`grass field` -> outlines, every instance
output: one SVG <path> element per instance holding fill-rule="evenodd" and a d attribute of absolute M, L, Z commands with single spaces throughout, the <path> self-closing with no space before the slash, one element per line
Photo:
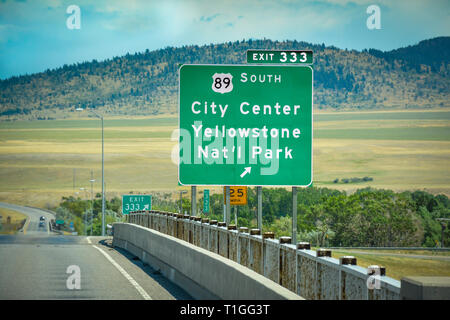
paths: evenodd
<path fill-rule="evenodd" d="M 19 226 L 21 226 L 21 222 L 25 219 L 26 219 L 26 215 L 23 214 L 19 212 L 13 210 L 2 208 L 0 208 L 0 216 L 2 217 L 0 220 L 0 234 L 12 234 L 16 233 Z M 7 223 L 8 219 L 9 216 L 10 218 L 10 223 Z"/>
<path fill-rule="evenodd" d="M 446 251 L 416 250 L 375 250 L 353 249 L 359 252 L 362 252 L 370 254 L 371 253 L 399 254 L 412 255 L 418 255 L 435 256 L 450 257 L 450 251 Z M 341 249 L 344 250 L 346 249 Z"/>
<path fill-rule="evenodd" d="M 398 190 L 422 190 L 450 195 L 450 115 L 450 110 L 434 111 L 363 112 L 355 113 L 320 113 L 314 115 L 314 185 L 351 191 L 368 186 Z M 95 174 L 94 192 L 101 192 L 101 138 L 100 121 L 96 119 L 67 120 L 0 122 L 0 182 L 0 201 L 13 202 L 44 207 L 58 204 L 62 195 L 73 195 L 82 187 L 89 187 L 90 170 Z M 132 192 L 177 191 L 177 166 L 171 162 L 171 152 L 176 143 L 170 139 L 172 132 L 177 126 L 177 117 L 159 118 L 105 119 L 105 176 L 107 197 Z M 357 183 L 335 184 L 333 179 L 371 176 L 374 181 Z M 80 193 L 80 197 L 88 196 Z"/>
<path fill-rule="evenodd" d="M 357 264 L 363 267 L 367 267 L 370 265 L 377 265 L 386 267 L 386 275 L 392 278 L 399 280 L 403 277 L 408 276 L 450 276 L 450 261 L 446 261 L 426 259 L 421 259 L 409 258 L 407 254 L 403 257 L 379 255 L 369 255 L 359 254 L 354 252 L 341 250 L 338 251 L 332 250 L 332 257 L 337 258 L 350 255 L 357 258 Z"/>

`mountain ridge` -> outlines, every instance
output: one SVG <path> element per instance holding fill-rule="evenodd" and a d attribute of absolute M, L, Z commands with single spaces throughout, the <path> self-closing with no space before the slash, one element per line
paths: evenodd
<path fill-rule="evenodd" d="M 314 106 L 320 110 L 362 110 L 449 107 L 450 79 L 450 37 L 440 37 L 421 41 L 415 45 L 384 52 L 373 49 L 358 51 L 296 41 L 246 40 L 216 44 L 173 47 L 131 54 L 104 60 L 73 64 L 35 74 L 13 77 L 0 81 L 0 119 L 49 119 L 70 117 L 77 106 L 96 108 L 108 115 L 148 115 L 175 114 L 177 110 L 177 94 L 178 90 L 177 71 L 179 65 L 185 63 L 245 63 L 245 50 L 250 49 L 287 50 L 298 49 L 309 49 L 314 51 Z"/>

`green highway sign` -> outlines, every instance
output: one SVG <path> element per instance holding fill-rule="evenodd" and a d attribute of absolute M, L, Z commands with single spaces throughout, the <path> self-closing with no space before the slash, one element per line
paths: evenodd
<path fill-rule="evenodd" d="M 308 65 L 313 63 L 313 52 L 310 50 L 247 50 L 246 54 L 247 58 L 247 63 L 260 64 L 303 64 Z"/>
<path fill-rule="evenodd" d="M 210 207 L 210 194 L 208 189 L 205 189 L 203 192 L 203 213 L 209 213 Z"/>
<path fill-rule="evenodd" d="M 57 220 L 56 219 L 55 224 L 60 225 L 64 225 L 65 223 L 65 221 L 63 220 Z"/>
<path fill-rule="evenodd" d="M 292 65 L 183 65 L 179 70 L 179 160 L 178 171 L 179 183 L 183 185 L 284 186 L 309 186 L 312 181 L 312 143 L 313 71 L 310 66 Z"/>
<path fill-rule="evenodd" d="M 122 214 L 130 214 L 128 213 L 134 211 L 147 210 L 151 210 L 151 202 L 152 196 L 150 195 L 123 195 L 122 198 Z"/>

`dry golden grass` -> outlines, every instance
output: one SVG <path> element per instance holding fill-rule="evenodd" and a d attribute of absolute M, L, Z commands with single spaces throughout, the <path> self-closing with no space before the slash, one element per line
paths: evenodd
<path fill-rule="evenodd" d="M 386 109 L 381 112 L 386 113 L 400 113 L 421 112 L 442 112 L 444 111 L 449 112 L 450 108 L 446 107 L 443 107 L 434 109 L 426 108 L 418 108 L 413 110 L 409 109 L 400 108 L 394 109 Z M 356 112 L 354 111 L 337 111 L 334 109 L 332 110 L 314 110 L 314 114 L 353 114 Z M 358 111 L 359 114 L 371 114 L 380 113 L 380 110 L 361 110 L 363 111 Z"/>
<path fill-rule="evenodd" d="M 377 253 L 396 254 L 413 255 L 417 255 L 436 256 L 450 256 L 450 251 L 441 251 L 419 250 L 382 250 L 358 249 L 354 249 L 355 251 L 367 253 Z M 338 249 L 334 249 L 332 250 L 336 250 Z M 345 252 L 345 249 L 341 249 L 344 250 Z"/>
<path fill-rule="evenodd" d="M 425 189 L 431 191 L 439 191 L 450 195 L 450 173 L 448 169 L 450 164 L 450 142 L 444 141 L 417 141 L 379 140 L 362 140 L 316 139 L 314 143 L 314 182 L 317 187 L 321 185 L 348 191 L 367 186 L 397 190 Z M 368 176 L 375 178 L 372 182 L 353 184 L 334 184 L 330 182 L 337 178 L 363 177 Z"/>
<path fill-rule="evenodd" d="M 403 277 L 408 276 L 450 276 L 450 262 L 446 261 L 426 259 L 419 259 L 404 257 L 400 257 L 377 255 L 370 255 L 358 254 L 353 252 L 337 251 L 332 251 L 332 257 L 337 258 L 349 255 L 357 257 L 357 263 L 359 266 L 366 267 L 370 265 L 378 265 L 386 267 L 386 275 L 395 279 L 399 280 Z"/>
<path fill-rule="evenodd" d="M 33 123 L 22 123 L 19 128 L 0 129 L 0 182 L 0 201 L 40 206 L 55 206 L 63 196 L 75 195 L 81 186 L 89 188 L 90 170 L 95 174 L 94 192 L 101 192 L 101 132 L 97 125 L 98 120 L 84 121 L 76 120 L 76 128 L 70 126 L 71 121 L 57 123 L 60 128 L 55 128 L 52 121 L 39 123 L 39 127 L 48 124 L 45 128 L 32 128 Z M 344 190 L 351 192 L 367 186 L 390 189 L 398 191 L 419 189 L 435 193 L 450 194 L 450 139 L 442 137 L 435 141 L 399 140 L 376 140 L 369 137 L 352 139 L 336 138 L 314 138 L 314 185 Z M 133 126 L 133 120 L 109 122 L 105 130 L 105 176 L 107 197 L 132 192 L 166 191 L 174 194 L 182 188 L 177 185 L 177 166 L 171 162 L 171 152 L 176 143 L 170 139 L 170 133 L 176 126 L 175 117 L 168 120 L 159 118 L 153 125 L 142 125 L 142 118 Z M 354 113 L 348 113 L 348 119 L 344 118 L 338 121 L 317 121 L 313 124 L 318 133 L 329 130 L 357 128 L 364 132 L 365 128 L 384 130 L 386 128 L 403 128 L 412 132 L 417 128 L 446 128 L 450 126 L 450 121 L 445 119 L 423 120 L 416 114 L 406 120 L 391 120 L 383 114 L 381 120 L 354 120 Z M 348 184 L 334 184 L 332 180 L 365 176 L 375 178 L 371 182 Z M 220 188 L 209 188 L 220 193 Z M 86 196 L 80 192 L 79 197 Z M 74 168 L 75 172 L 75 189 L 74 184 Z"/>
<path fill-rule="evenodd" d="M 1 220 L 0 221 L 1 228 L 0 229 L 0 234 L 13 234 L 17 232 L 19 227 L 21 226 L 21 222 L 28 217 L 25 217 L 27 216 L 23 214 L 14 210 L 7 209 L 3 208 L 0 208 L 0 216 L 2 216 Z M 10 218 L 10 223 L 7 223 L 8 219 L 9 216 Z"/>
<path fill-rule="evenodd" d="M 346 120 L 345 124 L 347 128 L 357 129 L 374 128 L 403 128 L 438 127 L 448 127 L 448 120 L 435 120 L 431 121 L 427 120 L 388 120 L 378 121 L 374 122 L 373 120 Z M 315 129 L 342 129 L 343 121 L 321 121 L 315 123 L 314 126 Z"/>

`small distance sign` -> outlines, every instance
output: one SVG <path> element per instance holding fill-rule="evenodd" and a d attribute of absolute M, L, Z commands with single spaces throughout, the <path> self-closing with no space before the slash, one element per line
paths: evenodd
<path fill-rule="evenodd" d="M 128 213 L 134 211 L 147 210 L 151 210 L 151 195 L 123 195 L 122 198 L 122 214 L 130 214 Z"/>
<path fill-rule="evenodd" d="M 230 205 L 247 205 L 247 187 L 245 186 L 230 186 Z M 224 187 L 224 195 L 226 192 L 226 187 Z"/>
<path fill-rule="evenodd" d="M 247 56 L 247 63 L 260 64 L 303 64 L 308 65 L 313 63 L 313 52 L 310 50 L 247 50 L 246 54 Z"/>

